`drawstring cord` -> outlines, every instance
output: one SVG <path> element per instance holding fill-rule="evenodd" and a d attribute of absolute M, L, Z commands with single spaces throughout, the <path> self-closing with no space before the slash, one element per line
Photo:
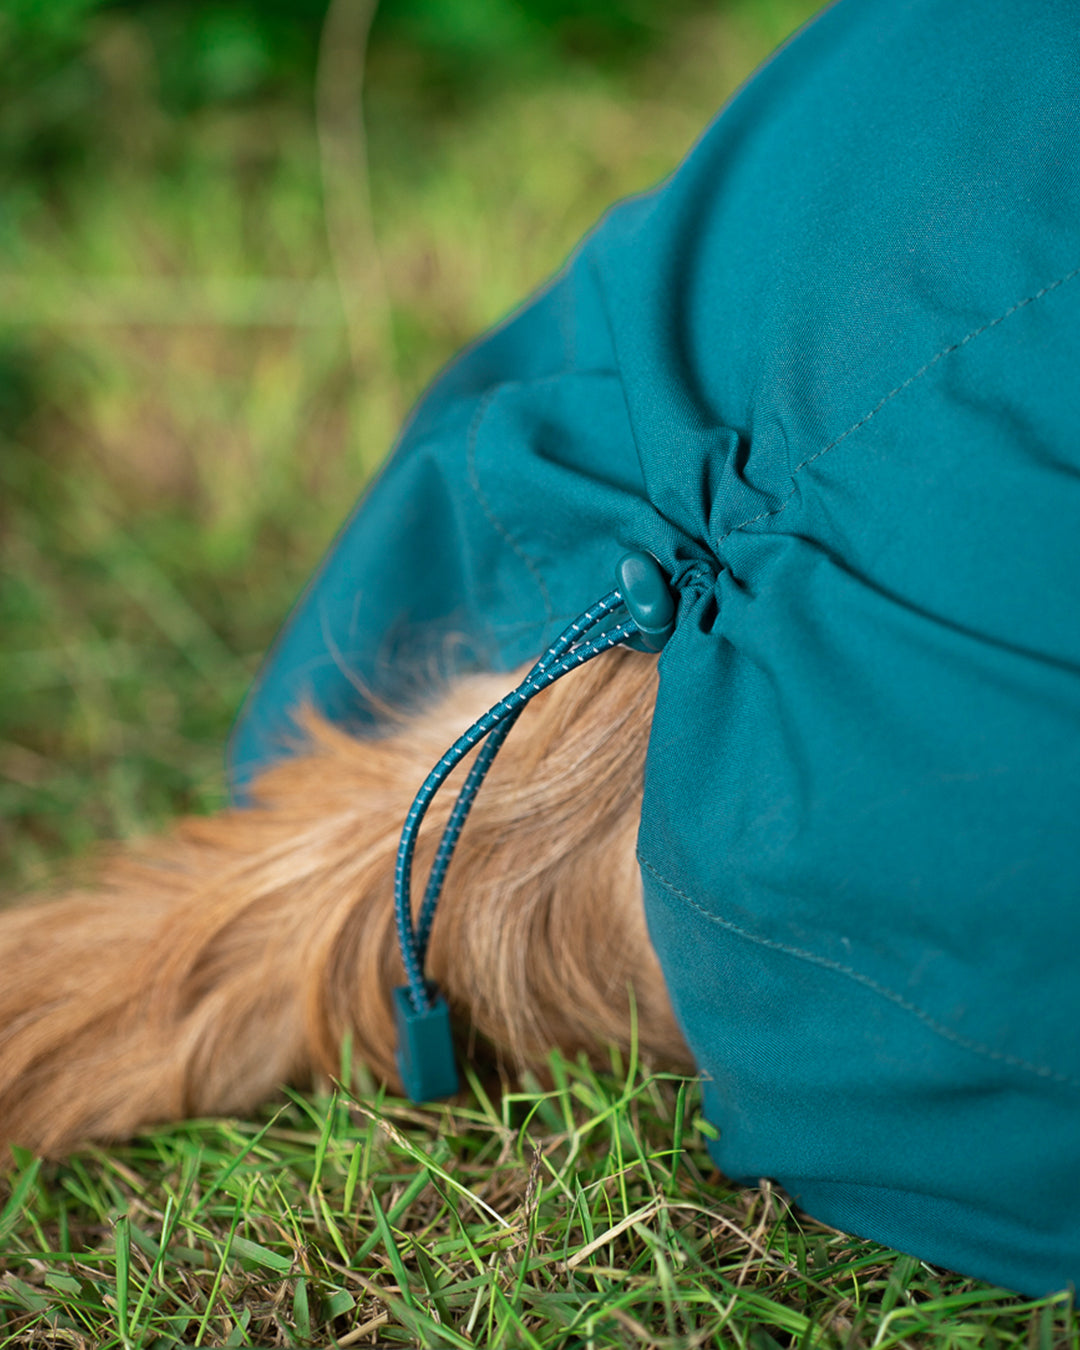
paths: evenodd
<path fill-rule="evenodd" d="M 484 714 L 454 742 L 424 780 L 403 824 L 395 871 L 395 921 L 407 983 L 393 992 L 398 1038 L 398 1065 L 407 1095 L 416 1102 L 453 1095 L 458 1086 L 447 1003 L 435 985 L 424 977 L 424 965 L 437 905 L 456 844 L 480 788 L 498 752 L 527 702 L 566 674 L 621 643 L 632 642 L 654 652 L 660 650 L 674 629 L 674 602 L 659 564 L 647 553 L 629 553 L 621 559 L 615 573 L 619 585 L 571 623 L 526 674 L 520 684 Z M 431 802 L 452 771 L 479 742 L 484 741 L 455 802 L 436 853 L 415 925 L 411 913 L 412 869 L 418 833 Z"/>

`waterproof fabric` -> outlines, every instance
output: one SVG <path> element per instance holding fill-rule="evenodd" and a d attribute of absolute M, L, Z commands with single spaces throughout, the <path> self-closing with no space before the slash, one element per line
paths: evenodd
<path fill-rule="evenodd" d="M 718 1165 L 734 1179 L 773 1178 L 818 1219 L 955 1269 L 1037 1295 L 1080 1277 L 1080 3 L 1055 0 L 841 0 L 772 59 L 716 121 L 671 181 L 610 213 L 548 288 L 456 362 L 420 402 L 394 456 L 343 532 L 275 648 L 236 732 L 232 762 L 238 787 L 288 742 L 288 709 L 305 698 L 357 726 L 369 720 L 361 689 L 404 697 L 443 659 L 507 669 L 537 654 L 562 625 L 607 590 L 624 548 L 651 550 L 679 590 L 678 628 L 662 655 L 639 841 L 648 920 L 687 1037 L 702 1070 Z"/>

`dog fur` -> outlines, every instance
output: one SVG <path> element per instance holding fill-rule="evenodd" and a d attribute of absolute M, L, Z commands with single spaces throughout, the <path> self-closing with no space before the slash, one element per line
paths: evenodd
<path fill-rule="evenodd" d="M 119 1140 L 154 1121 L 249 1110 L 280 1086 L 338 1072 L 343 1038 L 376 1075 L 398 1088 L 390 990 L 403 979 L 393 920 L 393 869 L 400 827 L 420 781 L 456 736 L 511 686 L 506 675 L 465 678 L 425 712 L 393 719 L 381 737 L 360 741 L 309 712 L 302 715 L 306 752 L 275 765 L 256 781 L 254 808 L 183 820 L 164 839 L 108 856 L 92 886 L 0 914 L 0 1138 L 55 1157 L 89 1140 Z M 655 1065 L 692 1068 L 648 939 L 634 849 L 655 687 L 655 658 L 616 649 L 534 699 L 500 753 L 461 839 L 434 927 L 427 966 L 449 1000 L 463 1048 L 510 1071 L 542 1066 L 551 1047 L 599 1059 L 610 1042 L 629 1047 L 634 1014 L 640 1051 Z M 416 858 L 424 874 L 455 796 L 452 781 L 435 801 Z"/>

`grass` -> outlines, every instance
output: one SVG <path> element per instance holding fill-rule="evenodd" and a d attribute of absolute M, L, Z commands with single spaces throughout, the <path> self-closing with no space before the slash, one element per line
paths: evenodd
<path fill-rule="evenodd" d="M 1080 1331 L 1067 1299 L 1027 1302 L 805 1221 L 795 1222 L 777 1192 L 733 1190 L 710 1168 L 697 1118 L 693 1082 L 637 1075 L 618 1066 L 607 1076 L 556 1059 L 553 1088 L 505 1094 L 495 1106 L 480 1083 L 467 1106 L 423 1111 L 370 1090 L 294 1099 L 260 1122 L 196 1122 L 155 1132 L 131 1147 L 89 1155 L 57 1168 L 23 1157 L 0 1228 L 8 1253 L 0 1288 L 0 1346 L 417 1345 L 427 1347 L 716 1347 L 993 1346 L 1031 1350 L 1080 1344 Z"/>
<path fill-rule="evenodd" d="M 424 93 L 413 54 L 388 48 L 367 71 L 367 147 L 346 128 L 335 144 L 334 99 L 323 100 L 323 149 L 311 106 L 292 100 L 213 106 L 179 120 L 156 98 L 154 66 L 134 12 L 104 11 L 91 54 L 106 77 L 104 140 L 90 170 L 48 186 L 24 182 L 0 204 L 0 874 L 7 890 L 30 888 L 96 839 L 146 832 L 180 811 L 210 809 L 222 799 L 221 743 L 261 653 L 424 382 L 455 350 L 542 280 L 610 201 L 666 174 L 747 70 L 814 8 L 812 0 L 743 0 L 720 11 L 688 13 L 649 54 L 618 72 L 574 64 L 488 85 L 475 102 L 441 106 Z M 793 1217 L 776 1191 L 732 1189 L 708 1164 L 694 1083 L 645 1077 L 618 1063 L 607 1076 L 555 1061 L 553 1087 L 490 1099 L 479 1082 L 462 1106 L 422 1112 L 371 1090 L 294 1098 L 257 1121 L 192 1122 L 55 1166 L 20 1155 L 0 1194 L 0 1346 L 302 1345 L 786 1347 L 1080 1347 L 1080 1326 L 1066 1298 L 1031 1303 Z M 379 251 L 326 242 L 333 214 L 374 232 Z M 372 209 L 367 221 L 348 168 L 366 148 Z M 367 310 L 342 300 L 340 275 L 360 277 Z"/>

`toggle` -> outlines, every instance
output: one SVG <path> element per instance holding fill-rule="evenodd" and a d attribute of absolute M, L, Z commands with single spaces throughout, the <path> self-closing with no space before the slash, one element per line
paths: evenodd
<path fill-rule="evenodd" d="M 645 651 L 660 652 L 675 629 L 675 601 L 663 569 L 652 555 L 641 550 L 625 553 L 617 564 L 615 570 L 617 586 L 627 611 L 637 627 L 641 646 Z M 626 645 L 639 645 L 631 638 Z"/>

